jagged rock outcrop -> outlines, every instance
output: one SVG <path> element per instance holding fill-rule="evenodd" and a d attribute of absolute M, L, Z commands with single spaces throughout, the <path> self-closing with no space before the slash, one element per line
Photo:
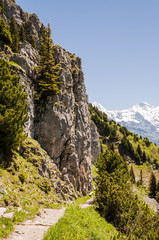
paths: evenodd
<path fill-rule="evenodd" d="M 59 95 L 55 97 L 48 97 L 47 101 L 40 104 L 36 109 L 35 138 L 39 141 L 41 145 L 49 154 L 56 164 L 63 175 L 63 179 L 67 179 L 73 184 L 75 189 L 81 193 L 85 194 L 91 190 L 91 184 L 92 180 L 91 175 L 91 134 L 90 119 L 88 107 L 88 100 L 85 89 L 83 73 L 81 67 L 81 62 L 80 58 L 76 58 L 75 55 L 69 53 L 65 50 L 58 46 L 54 46 L 55 58 L 56 64 L 60 64 L 61 68 L 60 78 L 61 84 L 61 91 Z"/>
<path fill-rule="evenodd" d="M 22 10 L 23 9 L 11 0 L 4 0 L 4 17 L 6 22 L 9 23 L 10 18 L 13 16 L 14 16 L 17 24 L 19 27 L 22 23 L 24 26 L 27 37 L 31 36 L 29 35 L 34 35 L 37 41 L 38 41 L 40 37 L 44 26 L 40 21 L 36 14 L 35 13 L 31 14 L 28 13 Z"/>
<path fill-rule="evenodd" d="M 81 194 L 87 194 L 92 189 L 91 161 L 97 157 L 100 151 L 99 138 L 96 128 L 91 122 L 88 107 L 88 99 L 84 83 L 84 77 L 81 65 L 81 59 L 70 53 L 58 46 L 54 46 L 54 55 L 55 61 L 60 71 L 60 93 L 56 96 L 48 96 L 46 100 L 41 101 L 35 104 L 34 97 L 34 89 L 33 80 L 35 83 L 37 75 L 35 68 L 39 60 L 39 56 L 38 51 L 33 48 L 27 40 L 19 45 L 19 54 L 12 52 L 9 47 L 8 47 L 0 43 L 0 56 L 10 62 L 14 67 L 15 73 L 21 77 L 21 83 L 25 85 L 25 90 L 28 95 L 28 122 L 26 123 L 25 130 L 28 134 L 37 140 L 50 156 L 61 172 L 61 178 L 73 187 L 75 191 Z M 10 0 L 5 0 L 5 14 L 7 22 L 13 14 L 18 25 L 25 23 L 25 31 L 27 35 L 32 34 L 36 36 L 37 46 L 43 26 L 43 25 L 35 14 L 29 14 L 25 12 L 18 6 Z"/>

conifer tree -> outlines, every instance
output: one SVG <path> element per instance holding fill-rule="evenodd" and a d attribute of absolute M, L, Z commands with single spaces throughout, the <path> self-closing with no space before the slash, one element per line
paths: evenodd
<path fill-rule="evenodd" d="M 0 149 L 3 153 L 7 153 L 14 149 L 18 146 L 25 136 L 23 133 L 23 128 L 24 124 L 27 119 L 27 106 L 26 99 L 27 97 L 25 93 L 23 92 L 22 87 L 19 83 L 19 79 L 20 78 L 15 75 L 11 75 L 11 68 L 9 64 L 4 60 L 0 58 Z"/>
<path fill-rule="evenodd" d="M 143 183 L 143 177 L 142 170 L 140 170 L 140 178 L 139 182 L 140 180 L 140 185 L 144 184 Z"/>
<path fill-rule="evenodd" d="M 135 183 L 135 176 L 132 164 L 131 166 L 130 173 L 130 178 L 132 183 Z"/>
<path fill-rule="evenodd" d="M 156 186 L 156 194 L 155 198 L 158 203 L 159 203 L 159 179 Z"/>
<path fill-rule="evenodd" d="M 142 156 L 142 151 L 140 145 L 138 143 L 137 151 L 140 157 Z"/>
<path fill-rule="evenodd" d="M 26 34 L 25 33 L 23 23 L 20 27 L 19 36 L 21 41 L 24 42 L 26 39 Z"/>
<path fill-rule="evenodd" d="M 11 34 L 9 30 L 9 28 L 6 24 L 3 18 L 0 18 L 0 37 L 1 41 L 2 41 L 6 44 L 10 46 L 12 45 L 12 39 Z"/>
<path fill-rule="evenodd" d="M 101 150 L 101 153 L 103 153 L 103 146 L 101 142 L 100 146 Z"/>
<path fill-rule="evenodd" d="M 159 192 L 159 180 L 158 180 L 156 188 L 156 192 Z"/>
<path fill-rule="evenodd" d="M 150 177 L 149 186 L 149 196 L 153 198 L 155 198 L 156 194 L 156 178 L 153 172 L 152 172 Z"/>
<path fill-rule="evenodd" d="M 39 78 L 38 85 L 38 89 L 40 93 L 41 97 L 50 96 L 52 96 L 57 94 L 60 92 L 58 86 L 58 76 L 59 72 L 56 67 L 54 58 L 53 53 L 53 41 L 51 37 L 51 29 L 49 23 L 47 28 L 48 29 L 44 28 L 43 33 L 41 40 L 41 44 L 39 54 L 40 52 L 40 62 L 38 68 Z"/>
<path fill-rule="evenodd" d="M 11 17 L 10 28 L 12 39 L 12 48 L 13 52 L 14 52 L 18 53 L 19 51 L 18 47 L 18 43 L 19 37 L 18 30 L 14 16 Z"/>
<path fill-rule="evenodd" d="M 3 16 L 4 12 L 4 0 L 0 0 L 0 12 Z"/>
<path fill-rule="evenodd" d="M 145 151 L 143 151 L 142 160 L 143 162 L 147 162 L 145 161 L 147 160 Z"/>
<path fill-rule="evenodd" d="M 36 49 L 37 48 L 36 45 L 34 34 L 33 36 L 31 33 L 28 40 L 29 42 L 32 46 L 32 47 Z"/>

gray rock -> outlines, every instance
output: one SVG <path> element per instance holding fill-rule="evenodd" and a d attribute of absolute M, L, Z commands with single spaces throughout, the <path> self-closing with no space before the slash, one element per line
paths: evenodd
<path fill-rule="evenodd" d="M 5 213 L 7 209 L 2 207 L 0 207 L 0 217 L 2 217 L 4 213 Z"/>

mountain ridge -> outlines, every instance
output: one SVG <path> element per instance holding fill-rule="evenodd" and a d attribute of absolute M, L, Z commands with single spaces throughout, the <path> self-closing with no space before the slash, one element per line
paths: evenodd
<path fill-rule="evenodd" d="M 158 145 L 159 145 L 159 106 L 153 106 L 145 102 L 140 103 L 133 106 L 127 109 L 121 110 L 108 110 L 99 103 L 95 102 L 94 101 L 92 105 L 96 107 L 103 112 L 107 114 L 108 118 L 113 120 L 122 125 L 128 128 L 128 130 L 129 130 L 138 134 L 145 138 L 149 138 L 150 140 Z"/>

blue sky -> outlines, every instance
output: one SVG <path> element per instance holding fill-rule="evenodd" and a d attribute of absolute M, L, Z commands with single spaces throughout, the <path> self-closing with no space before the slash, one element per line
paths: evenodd
<path fill-rule="evenodd" d="M 126 109 L 137 103 L 147 102 L 158 107 L 159 91 L 159 0 L 92 0 L 35 0 L 16 0 L 16 3 L 20 5 L 24 10 L 30 13 L 36 13 L 42 22 L 46 25 L 50 22 L 52 30 L 52 36 L 55 44 L 61 45 L 64 48 L 82 58 L 82 65 L 84 73 L 87 92 L 90 102 L 96 101 L 100 103 L 109 110 L 120 109 Z"/>

